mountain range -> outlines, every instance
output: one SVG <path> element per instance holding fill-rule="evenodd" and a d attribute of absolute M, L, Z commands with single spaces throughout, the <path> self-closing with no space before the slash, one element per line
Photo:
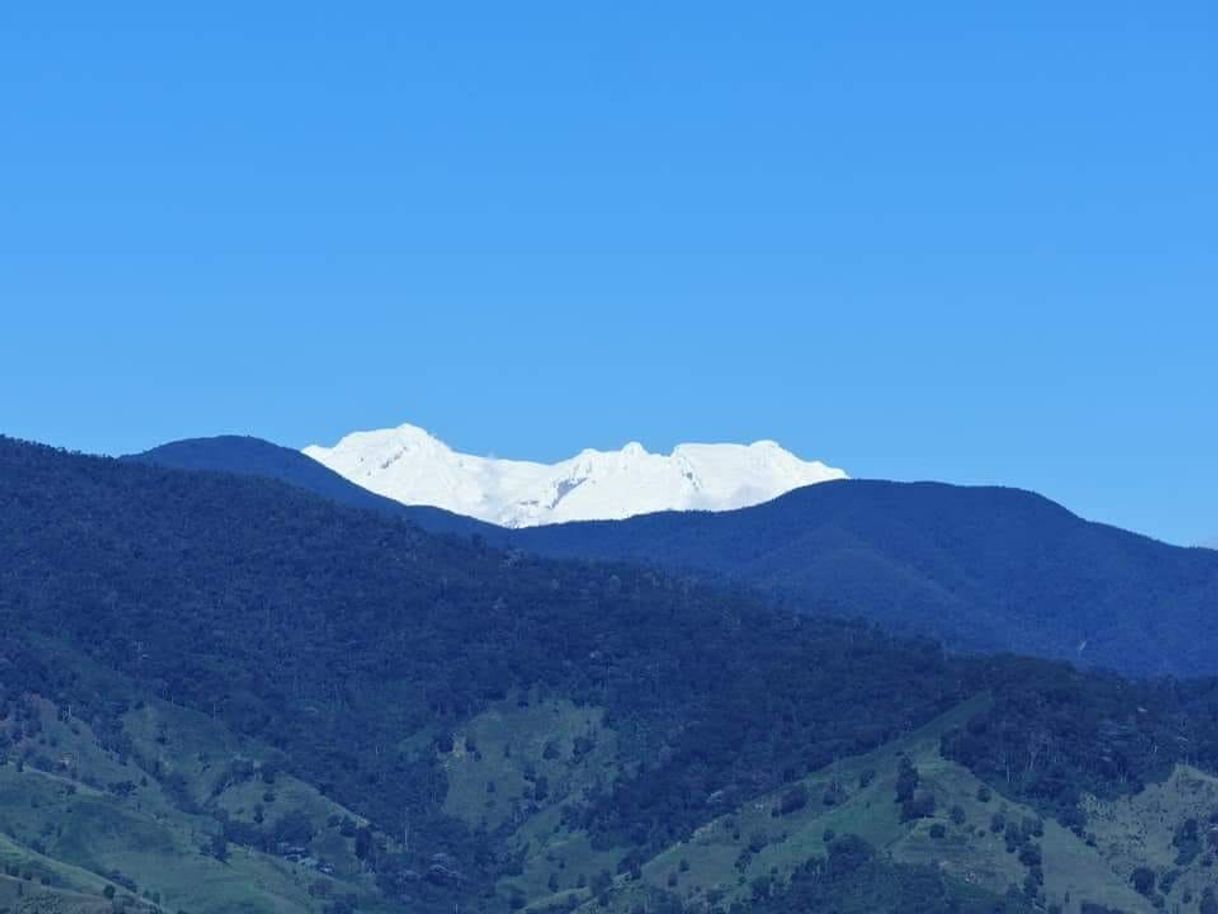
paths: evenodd
<path fill-rule="evenodd" d="M 764 590 L 632 563 L 550 558 L 482 536 L 557 535 L 563 525 L 513 531 L 474 522 L 458 535 L 428 533 L 396 502 L 340 503 L 355 493 L 343 483 L 322 497 L 300 486 L 332 483 L 248 439 L 207 444 L 206 450 L 260 455 L 260 473 L 242 475 L 91 457 L 0 438 L 0 906 L 23 912 L 98 914 L 108 911 L 299 914 L 486 912 L 847 914 L 1213 911 L 1218 902 L 1211 818 L 1218 805 L 1218 680 L 1133 680 L 1038 658 L 946 652 L 936 643 L 777 604 Z M 1004 567 L 963 547 L 1005 511 L 1039 537 L 1046 513 L 1062 527 L 1052 548 L 1096 540 L 1077 517 L 1022 492 L 1010 503 L 982 493 L 840 481 L 796 491 L 768 505 L 720 514 L 677 514 L 584 526 L 734 517 L 813 495 L 843 499 L 834 524 L 887 514 L 891 532 L 944 513 L 931 534 L 946 570 L 969 560 L 976 579 Z M 1130 557 L 1140 575 L 1185 573 L 1158 553 L 1145 568 Z M 181 444 L 168 450 L 178 462 L 193 459 Z"/>
<path fill-rule="evenodd" d="M 770 440 L 750 444 L 681 444 L 667 455 L 649 453 L 635 441 L 616 451 L 585 450 L 569 459 L 552 464 L 474 456 L 458 452 L 420 428 L 407 424 L 395 428 L 351 433 L 332 447 L 308 446 L 303 453 L 361 487 L 404 504 L 431 506 L 510 528 L 588 519 L 617 519 L 665 510 L 729 510 L 767 501 L 794 488 L 845 477 L 845 472 L 816 461 L 803 461 Z"/>
<path fill-rule="evenodd" d="M 429 531 L 472 536 L 492 546 L 561 558 L 642 564 L 706 581 L 745 587 L 769 601 L 800 612 L 864 618 L 897 632 L 935 637 L 954 650 L 1015 652 L 1062 659 L 1135 676 L 1218 674 L 1218 551 L 1171 546 L 1127 531 L 1086 521 L 1040 495 L 1016 489 L 860 480 L 829 481 L 794 490 L 765 503 L 728 512 L 669 511 L 614 521 L 581 522 L 510 529 L 427 506 L 408 506 L 369 493 L 295 451 L 248 437 L 180 441 L 130 458 L 181 468 L 203 468 L 276 478 L 345 504 L 404 518 Z"/>

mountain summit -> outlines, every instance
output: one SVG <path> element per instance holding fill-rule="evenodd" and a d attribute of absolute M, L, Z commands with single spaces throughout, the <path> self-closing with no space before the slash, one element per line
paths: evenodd
<path fill-rule="evenodd" d="M 680 444 L 668 455 L 650 453 L 635 441 L 616 451 L 584 450 L 574 457 L 553 464 L 482 457 L 459 453 L 421 428 L 406 424 L 398 428 L 350 433 L 331 448 L 315 445 L 303 449 L 305 454 L 363 488 L 405 504 L 433 506 L 507 527 L 525 527 L 579 520 L 619 519 L 666 510 L 729 510 L 759 504 L 802 486 L 847 477 L 843 471 L 816 461 L 804 461 L 771 440 L 747 444 Z"/>

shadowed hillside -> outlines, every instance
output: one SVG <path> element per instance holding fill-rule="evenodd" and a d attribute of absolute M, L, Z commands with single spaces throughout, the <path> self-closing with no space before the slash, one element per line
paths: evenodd
<path fill-rule="evenodd" d="M 543 554 L 638 561 L 726 576 L 755 585 L 764 593 L 807 610 L 844 614 L 860 613 L 891 628 L 934 635 L 961 649 L 1013 651 L 1062 658 L 1139 675 L 1212 673 L 1218 671 L 1218 552 L 1175 547 L 1108 526 L 1087 522 L 1041 496 L 1015 489 L 958 487 L 943 484 L 842 481 L 807 487 L 755 508 L 720 514 L 657 514 L 617 522 L 576 524 L 517 531 L 512 542 Z"/>
<path fill-rule="evenodd" d="M 357 486 L 299 451 L 250 436 L 219 436 L 174 441 L 119 460 L 144 463 L 177 469 L 220 472 L 274 479 L 300 488 L 342 505 L 374 511 L 389 516 L 407 518 L 434 532 L 472 533 L 487 525 L 429 506 L 406 506 Z"/>
<path fill-rule="evenodd" d="M 0 851 L 3 886 L 54 896 L 55 911 L 94 911 L 113 894 L 127 905 L 195 911 L 356 911 L 662 910 L 1021 911 L 1054 904 L 1073 914 L 1093 903 L 1131 912 L 1194 903 L 1216 886 L 1203 822 L 1218 802 L 1209 772 L 1218 768 L 1218 695 L 1213 681 L 1133 683 L 1037 659 L 952 657 L 930 642 L 894 638 L 863 625 L 768 608 L 747 592 L 718 591 L 639 567 L 537 558 L 459 538 L 433 536 L 400 519 L 348 508 L 275 481 L 85 457 L 0 438 Z"/>
<path fill-rule="evenodd" d="M 510 531 L 427 507 L 404 507 L 364 491 L 298 453 L 251 439 L 204 439 L 167 445 L 141 457 L 164 464 L 272 476 L 342 502 L 405 517 L 431 531 L 478 535 L 487 543 L 558 557 L 633 562 L 750 586 L 766 597 L 804 612 L 864 617 L 895 631 L 933 636 L 956 650 L 1002 650 L 1063 659 L 1137 675 L 1218 673 L 1218 552 L 1171 546 L 1108 526 L 1087 522 L 1039 495 L 1014 489 L 871 481 L 830 482 L 797 490 L 764 505 L 723 513 L 663 513 L 616 521 L 575 523 Z"/>

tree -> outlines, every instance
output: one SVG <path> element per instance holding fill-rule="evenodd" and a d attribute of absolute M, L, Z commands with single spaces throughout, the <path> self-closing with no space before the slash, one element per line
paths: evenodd
<path fill-rule="evenodd" d="M 1140 866 L 1135 868 L 1130 878 L 1131 883 L 1137 892 L 1149 898 L 1154 891 L 1156 881 L 1156 875 L 1154 870 L 1145 866 Z"/>
<path fill-rule="evenodd" d="M 910 799 L 918 785 L 920 778 L 918 770 L 906 756 L 902 756 L 899 763 L 896 784 L 896 802 L 904 803 Z"/>
<path fill-rule="evenodd" d="M 808 792 L 806 786 L 801 783 L 788 788 L 782 795 L 774 813 L 779 816 L 789 814 L 805 807 L 808 801 Z"/>
<path fill-rule="evenodd" d="M 275 842 L 290 845 L 306 846 L 314 837 L 315 829 L 308 815 L 301 810 L 293 810 L 278 818 L 272 828 L 272 837 Z"/>
<path fill-rule="evenodd" d="M 931 790 L 923 788 L 918 788 L 913 793 L 902 805 L 902 820 L 906 821 L 921 818 L 927 818 L 934 815 L 936 807 L 936 798 Z"/>
<path fill-rule="evenodd" d="M 357 830 L 355 838 L 355 845 L 354 850 L 357 857 L 362 860 L 367 860 L 372 851 L 373 837 L 370 827 L 364 826 Z"/>
<path fill-rule="evenodd" d="M 208 854 L 220 862 L 223 863 L 227 862 L 229 854 L 228 841 L 223 833 L 219 832 L 212 836 L 207 847 Z"/>

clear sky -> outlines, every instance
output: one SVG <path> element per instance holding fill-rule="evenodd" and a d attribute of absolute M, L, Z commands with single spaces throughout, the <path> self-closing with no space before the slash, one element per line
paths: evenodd
<path fill-rule="evenodd" d="M 537 3 L 89 2 L 5 3 L 0 27 L 0 432 L 90 451 L 126 452 L 182 436 L 242 432 L 293 445 L 332 441 L 348 430 L 415 422 L 470 452 L 548 459 L 637 439 L 657 451 L 683 440 L 775 440 L 861 476 L 1012 484 L 1037 489 L 1083 514 L 1187 544 L 1218 537 L 1218 16 L 1213 0 L 1148 2 Z"/>

